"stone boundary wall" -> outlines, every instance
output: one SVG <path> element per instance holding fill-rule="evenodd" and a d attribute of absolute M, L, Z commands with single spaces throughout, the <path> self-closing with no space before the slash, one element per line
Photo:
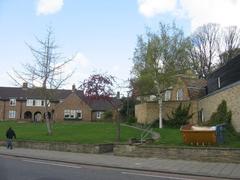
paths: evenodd
<path fill-rule="evenodd" d="M 80 144 L 72 143 L 54 142 L 43 142 L 25 141 L 14 141 L 14 144 L 13 142 L 14 147 L 24 148 L 37 149 L 47 150 L 62 151 L 68 152 L 85 153 L 101 154 L 102 153 L 113 152 L 113 149 L 114 145 L 112 144 Z M 5 146 L 6 142 L 2 141 L 0 142 L 0 146 Z"/>
<path fill-rule="evenodd" d="M 157 146 L 135 145 L 116 145 L 114 148 L 114 155 L 122 156 L 137 157 L 151 158 L 172 159 L 193 160 L 197 161 L 218 162 L 240 163 L 240 149 L 229 148 L 225 148 L 203 147 L 173 147 Z"/>

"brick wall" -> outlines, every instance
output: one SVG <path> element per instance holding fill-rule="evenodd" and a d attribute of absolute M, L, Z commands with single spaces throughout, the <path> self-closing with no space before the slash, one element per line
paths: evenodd
<path fill-rule="evenodd" d="M 68 109 L 71 110 L 76 110 L 80 109 L 82 112 L 82 120 L 87 121 L 91 121 L 91 108 L 78 96 L 74 93 L 72 93 L 61 103 L 60 103 L 57 105 L 56 106 L 54 114 L 54 119 L 57 120 L 64 120 L 64 110 Z"/>
<path fill-rule="evenodd" d="M 232 112 L 232 123 L 234 127 L 237 132 L 240 132 L 240 83 L 238 82 L 227 87 L 214 92 L 205 97 L 199 101 L 199 105 L 198 110 L 203 110 L 203 114 L 204 118 L 205 121 L 209 120 L 212 113 L 216 111 L 218 106 L 222 101 L 222 100 L 226 100 L 227 104 L 227 106 Z"/>

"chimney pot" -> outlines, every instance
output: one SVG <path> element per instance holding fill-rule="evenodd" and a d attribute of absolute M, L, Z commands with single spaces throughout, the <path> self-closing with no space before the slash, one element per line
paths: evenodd
<path fill-rule="evenodd" d="M 28 83 L 26 82 L 24 82 L 22 86 L 23 89 L 27 89 L 28 87 Z"/>
<path fill-rule="evenodd" d="M 72 91 L 73 93 L 76 89 L 76 87 L 74 83 L 72 86 Z"/>

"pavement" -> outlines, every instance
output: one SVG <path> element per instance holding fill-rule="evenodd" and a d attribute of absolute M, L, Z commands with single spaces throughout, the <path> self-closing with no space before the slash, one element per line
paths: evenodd
<path fill-rule="evenodd" d="M 228 179 L 240 179 L 240 164 L 228 163 L 200 162 L 196 161 L 176 160 L 163 159 L 153 158 L 141 158 L 125 157 L 115 156 L 112 154 L 94 154 L 76 153 L 55 151 L 41 150 L 36 149 L 14 148 L 13 151 L 0 146 L 0 155 L 8 155 L 12 156 L 30 158 L 44 160 L 56 161 L 61 162 L 78 164 L 87 165 L 91 165 L 105 167 L 118 168 L 134 170 L 140 170 L 158 172 L 173 173 L 189 175 L 205 176 L 221 178 Z"/>

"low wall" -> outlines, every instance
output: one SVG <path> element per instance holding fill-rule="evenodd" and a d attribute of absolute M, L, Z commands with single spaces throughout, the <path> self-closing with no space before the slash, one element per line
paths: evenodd
<path fill-rule="evenodd" d="M 92 153 L 97 154 L 111 152 L 113 151 L 113 144 L 82 144 L 70 143 L 52 142 L 42 142 L 24 141 L 14 141 L 14 147 L 24 148 L 39 149 L 45 150 L 64 151 L 69 152 L 88 153 Z M 5 142 L 1 141 L 0 144 L 1 146 L 5 145 Z"/>
<path fill-rule="evenodd" d="M 138 157 L 151 158 L 172 159 L 193 160 L 199 161 L 216 162 L 221 162 L 240 163 L 240 149 L 226 148 L 201 147 L 173 147 L 157 146 L 135 145 L 116 145 L 114 148 L 114 155 L 123 156 Z"/>

